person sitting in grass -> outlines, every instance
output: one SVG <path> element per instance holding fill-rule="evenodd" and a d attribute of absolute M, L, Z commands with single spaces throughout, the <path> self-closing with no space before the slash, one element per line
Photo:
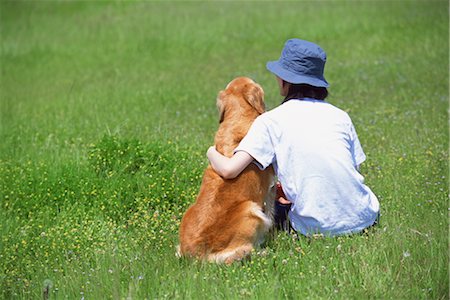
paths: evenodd
<path fill-rule="evenodd" d="M 279 227 L 284 227 L 284 214 L 288 214 L 289 225 L 296 231 L 304 235 L 322 234 L 326 236 L 344 235 L 360 232 L 376 223 L 379 213 L 379 201 L 369 187 L 364 184 L 364 178 L 359 172 L 359 166 L 366 158 L 349 115 L 326 101 L 328 84 L 323 75 L 327 54 L 316 44 L 298 39 L 291 39 L 286 42 L 279 60 L 267 62 L 267 69 L 275 74 L 283 100 L 281 105 L 263 114 L 256 119 L 230 159 L 224 156 L 213 146 L 208 149 L 207 156 L 212 166 L 219 175 L 226 179 L 236 178 L 252 161 L 263 170 L 272 164 L 280 183 L 275 208 L 275 220 Z"/>

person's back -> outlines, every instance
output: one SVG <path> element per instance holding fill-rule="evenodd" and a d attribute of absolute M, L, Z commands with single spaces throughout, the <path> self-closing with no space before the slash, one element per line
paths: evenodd
<path fill-rule="evenodd" d="M 276 159 L 278 179 L 283 183 L 283 189 L 288 199 L 293 203 L 290 215 L 292 226 L 303 234 L 307 234 L 319 232 L 332 235 L 349 233 L 359 231 L 369 226 L 375 221 L 379 208 L 375 195 L 363 183 L 363 178 L 355 168 L 364 161 L 365 157 L 355 132 L 350 118 L 345 112 L 322 100 L 308 99 L 292 99 L 260 117 L 254 126 L 265 126 L 271 137 Z M 247 145 L 243 144 L 239 146 L 245 149 Z"/>

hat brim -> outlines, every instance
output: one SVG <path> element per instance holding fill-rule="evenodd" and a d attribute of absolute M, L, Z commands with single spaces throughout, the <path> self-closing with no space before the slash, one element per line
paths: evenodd
<path fill-rule="evenodd" d="M 297 74 L 283 68 L 279 61 L 271 61 L 266 64 L 266 68 L 273 73 L 285 81 L 290 83 L 297 84 L 308 84 L 312 86 L 319 87 L 328 87 L 329 85 L 325 78 L 319 78 L 302 75 Z"/>

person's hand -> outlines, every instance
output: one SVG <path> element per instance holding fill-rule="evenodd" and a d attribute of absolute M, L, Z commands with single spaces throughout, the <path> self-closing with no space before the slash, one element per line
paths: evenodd
<path fill-rule="evenodd" d="M 281 204 L 287 205 L 292 203 L 287 199 L 287 198 L 282 189 L 281 183 L 279 182 L 277 182 L 276 185 L 276 201 L 277 201 Z"/>
<path fill-rule="evenodd" d="M 212 147 L 211 145 L 208 149 L 206 154 L 208 159 L 211 160 L 211 157 L 212 153 L 216 152 L 217 151 L 214 145 Z"/>

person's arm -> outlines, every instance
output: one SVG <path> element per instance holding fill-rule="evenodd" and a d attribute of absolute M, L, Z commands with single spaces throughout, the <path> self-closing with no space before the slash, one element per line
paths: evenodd
<path fill-rule="evenodd" d="M 236 177 L 253 161 L 253 157 L 245 151 L 238 151 L 230 158 L 223 155 L 216 150 L 215 146 L 211 146 L 207 152 L 207 156 L 210 162 L 212 167 L 219 175 L 225 179 L 232 179 Z"/>

